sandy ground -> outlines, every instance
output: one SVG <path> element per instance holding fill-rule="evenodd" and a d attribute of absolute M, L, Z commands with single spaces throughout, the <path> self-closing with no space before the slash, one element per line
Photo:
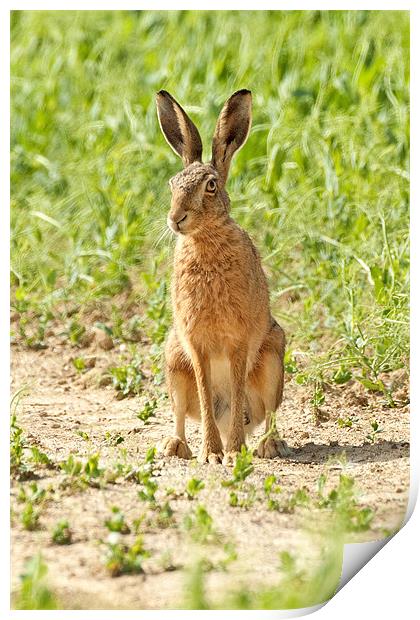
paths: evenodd
<path fill-rule="evenodd" d="M 227 571 L 213 570 L 208 573 L 209 590 L 220 593 L 239 583 L 272 584 L 278 580 L 279 553 L 284 550 L 308 555 L 307 536 L 300 511 L 291 514 L 269 511 L 263 501 L 258 501 L 247 510 L 229 506 L 229 489 L 222 487 L 221 482 L 232 474 L 222 465 L 200 465 L 195 461 L 157 457 L 159 497 L 163 497 L 167 489 L 173 489 L 170 501 L 178 527 L 167 528 L 145 527 L 144 544 L 152 555 L 145 563 L 145 574 L 110 578 L 104 567 L 102 546 L 97 542 L 109 536 L 103 522 L 110 514 L 110 507 L 116 505 L 123 511 L 129 524 L 144 512 L 144 505 L 138 498 L 139 485 L 126 481 L 71 493 L 57 490 L 64 475 L 58 470 L 37 468 L 38 486 L 55 488 L 54 499 L 43 507 L 38 531 L 25 531 L 18 518 L 23 506 L 17 502 L 18 487 L 29 482 L 12 481 L 12 588 L 16 589 L 25 562 L 40 549 L 49 569 L 49 582 L 57 591 L 64 605 L 74 608 L 161 608 L 182 605 L 186 576 L 182 568 L 191 565 L 203 550 L 196 547 L 182 525 L 184 515 L 194 510 L 198 503 L 203 504 L 214 519 L 214 528 L 221 533 L 221 543 L 206 546 L 205 554 L 214 562 L 224 557 L 223 542 L 234 542 L 239 559 L 230 564 Z M 386 379 L 396 382 L 400 406 L 393 409 L 386 407 L 381 396 L 369 393 L 353 382 L 328 389 L 320 420 L 314 420 L 305 388 L 288 381 L 284 401 L 278 413 L 278 427 L 291 450 L 290 458 L 270 460 L 255 459 L 255 471 L 248 480 L 261 491 L 264 478 L 273 472 L 278 478 L 284 498 L 303 485 L 314 493 L 320 473 L 327 473 L 329 485 L 336 484 L 341 471 L 355 477 L 360 504 L 376 510 L 371 529 L 361 535 L 364 540 L 381 538 L 399 526 L 405 515 L 409 483 L 409 414 L 407 402 L 407 379 L 401 370 Z M 95 343 L 79 352 L 58 340 L 55 345 L 38 352 L 14 346 L 12 360 L 12 392 L 27 386 L 28 393 L 18 406 L 18 420 L 30 445 L 36 445 L 56 463 L 74 453 L 81 457 L 100 451 L 102 465 L 107 467 L 123 459 L 122 448 L 129 463 L 142 463 L 146 450 L 173 431 L 167 399 L 149 424 L 144 425 L 136 416 L 145 396 L 118 400 L 112 386 L 98 387 L 98 380 L 106 368 L 119 360 L 119 350 L 103 351 Z M 73 533 L 73 544 L 66 546 L 52 545 L 51 530 L 58 519 L 69 520 Z M 196 500 L 190 501 L 183 494 L 187 480 L 193 477 L 204 480 L 205 486 Z M 76 372 L 70 360 L 79 355 L 91 356 L 95 367 L 82 374 Z M 199 427 L 189 421 L 187 434 L 194 456 L 199 451 Z M 371 419 L 376 419 L 383 430 L 373 445 L 367 439 Z M 106 432 L 125 439 L 119 446 L 110 446 L 104 437 Z M 337 419 L 351 416 L 355 421 L 351 428 L 339 428 Z M 78 435 L 79 430 L 88 433 L 89 442 Z M 249 442 L 252 447 L 258 443 L 255 435 Z"/>

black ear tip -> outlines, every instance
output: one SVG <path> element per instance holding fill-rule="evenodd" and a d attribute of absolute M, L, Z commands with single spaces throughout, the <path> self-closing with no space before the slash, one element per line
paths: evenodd
<path fill-rule="evenodd" d="M 243 89 L 236 91 L 233 95 L 233 96 L 242 95 L 252 95 L 251 91 L 247 89 Z"/>
<path fill-rule="evenodd" d="M 168 91 L 164 90 L 161 90 L 156 93 L 156 97 L 167 97 L 172 98 Z"/>

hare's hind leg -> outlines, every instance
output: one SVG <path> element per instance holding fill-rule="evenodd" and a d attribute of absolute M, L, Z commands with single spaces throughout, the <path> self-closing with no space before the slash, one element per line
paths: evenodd
<path fill-rule="evenodd" d="M 264 405 L 265 417 L 265 432 L 257 448 L 257 455 L 262 458 L 273 458 L 277 456 L 287 456 L 290 452 L 286 444 L 280 437 L 276 429 L 275 422 L 276 411 L 282 401 L 284 380 L 284 364 L 285 336 L 283 330 L 273 319 L 273 324 L 260 349 L 258 362 L 252 371 L 248 379 L 248 383 L 252 391 L 258 395 Z"/>
<path fill-rule="evenodd" d="M 166 381 L 174 418 L 175 428 L 174 435 L 169 436 L 162 440 L 159 447 L 160 451 L 166 456 L 176 456 L 186 459 L 190 459 L 192 455 L 185 436 L 185 420 L 187 413 L 193 417 L 199 417 L 199 406 L 194 375 L 191 363 L 182 348 L 173 329 L 169 335 L 165 349 L 166 373 Z"/>

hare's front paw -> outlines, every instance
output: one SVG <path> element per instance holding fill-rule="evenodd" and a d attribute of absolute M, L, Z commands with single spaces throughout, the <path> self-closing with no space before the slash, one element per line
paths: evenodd
<path fill-rule="evenodd" d="M 278 456 L 283 457 L 291 456 L 291 451 L 284 440 L 281 440 L 279 436 L 270 436 L 265 438 L 260 442 L 256 451 L 254 454 L 261 458 L 274 458 Z"/>
<path fill-rule="evenodd" d="M 160 443 L 159 450 L 163 455 L 168 456 L 176 456 L 180 458 L 187 459 L 191 459 L 192 453 L 186 442 L 175 436 L 171 436 L 166 438 Z"/>
<path fill-rule="evenodd" d="M 229 451 L 225 453 L 223 460 L 223 465 L 227 467 L 233 467 L 236 463 L 237 457 L 240 452 L 238 451 Z"/>
<path fill-rule="evenodd" d="M 222 463 L 223 457 L 223 447 L 221 442 L 215 442 L 213 443 L 204 441 L 201 447 L 198 459 L 199 463 L 204 463 L 217 464 Z"/>
<path fill-rule="evenodd" d="M 209 430 L 202 435 L 202 443 L 198 458 L 199 463 L 206 463 L 217 464 L 222 463 L 223 457 L 223 444 L 217 427 Z"/>

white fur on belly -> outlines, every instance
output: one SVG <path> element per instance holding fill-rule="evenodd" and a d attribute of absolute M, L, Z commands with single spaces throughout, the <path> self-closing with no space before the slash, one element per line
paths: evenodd
<path fill-rule="evenodd" d="M 216 397 L 225 404 L 224 411 L 220 412 L 217 418 L 217 425 L 221 434 L 223 439 L 226 437 L 228 430 L 230 414 L 230 400 L 231 396 L 230 377 L 230 364 L 228 358 L 223 356 L 217 358 L 211 359 L 211 377 L 213 397 L 215 399 Z"/>
<path fill-rule="evenodd" d="M 211 359 L 210 363 L 211 365 L 211 378 L 213 393 L 216 394 L 230 402 L 230 364 L 227 357 L 221 357 L 219 358 Z"/>
<path fill-rule="evenodd" d="M 214 358 L 210 360 L 211 368 L 211 377 L 213 398 L 217 397 L 226 403 L 225 409 L 217 419 L 217 425 L 223 439 L 227 438 L 230 416 L 231 387 L 230 384 L 230 364 L 228 358 L 223 356 L 223 357 Z M 252 432 L 255 427 L 255 421 L 251 420 L 249 424 L 245 426 L 245 432 L 247 435 L 252 433 Z"/>

